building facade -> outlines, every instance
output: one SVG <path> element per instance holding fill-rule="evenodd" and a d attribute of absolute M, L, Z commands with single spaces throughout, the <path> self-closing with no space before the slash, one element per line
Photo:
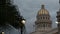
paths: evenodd
<path fill-rule="evenodd" d="M 43 5 L 42 3 L 41 8 L 38 12 L 36 18 L 35 24 L 36 28 L 35 26 L 35 32 L 29 33 L 32 34 L 57 34 L 58 29 L 56 28 L 52 29 L 52 20 L 51 22 L 49 11 L 46 9 L 44 3 Z"/>
<path fill-rule="evenodd" d="M 58 26 L 57 24 L 58 28 L 58 34 L 60 34 L 60 0 L 59 1 L 59 11 L 57 12 L 57 16 Z"/>
<path fill-rule="evenodd" d="M 60 8 L 59 11 L 57 12 L 57 16 L 58 26 L 57 24 L 58 28 L 58 33 L 60 34 Z"/>
<path fill-rule="evenodd" d="M 40 30 L 42 32 L 46 32 L 47 31 L 51 29 L 52 22 L 51 22 L 49 13 L 47 9 L 45 9 L 44 5 L 42 5 L 40 10 L 38 12 L 37 16 L 37 20 L 35 21 L 36 29 L 36 30 Z M 47 29 L 48 29 L 48 30 L 47 30 Z"/>

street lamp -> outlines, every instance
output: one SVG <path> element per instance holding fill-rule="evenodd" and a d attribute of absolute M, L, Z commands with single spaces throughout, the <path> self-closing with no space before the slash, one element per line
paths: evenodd
<path fill-rule="evenodd" d="M 2 34 L 5 34 L 3 31 Z"/>
<path fill-rule="evenodd" d="M 58 28 L 58 21 L 55 22 L 57 25 Z"/>
<path fill-rule="evenodd" d="M 56 23 L 57 24 L 58 24 L 57 20 Z"/>
<path fill-rule="evenodd" d="M 57 25 L 58 23 L 57 27 L 58 25 L 58 34 L 60 34 L 60 22 L 56 22 Z"/>
<path fill-rule="evenodd" d="M 21 20 L 21 26 L 22 24 L 21 29 L 21 34 L 23 34 L 23 27 L 25 27 L 26 20 L 24 19 Z"/>
<path fill-rule="evenodd" d="M 21 23 L 25 24 L 26 23 L 25 19 L 21 21 L 23 22 Z"/>

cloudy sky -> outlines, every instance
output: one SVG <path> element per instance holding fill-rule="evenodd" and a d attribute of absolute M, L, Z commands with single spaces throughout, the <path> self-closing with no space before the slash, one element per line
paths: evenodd
<path fill-rule="evenodd" d="M 55 28 L 57 24 L 54 22 L 58 21 L 56 19 L 56 12 L 58 11 L 59 7 L 59 2 L 58 4 L 59 0 L 14 0 L 14 4 L 18 6 L 19 12 L 20 10 L 21 15 L 23 15 L 26 20 L 26 28 L 28 33 L 32 32 L 34 28 L 33 26 L 36 19 L 36 16 L 38 11 L 41 7 L 42 4 L 45 4 L 46 9 L 49 11 L 51 18 L 53 24 L 52 25 L 53 28 Z"/>

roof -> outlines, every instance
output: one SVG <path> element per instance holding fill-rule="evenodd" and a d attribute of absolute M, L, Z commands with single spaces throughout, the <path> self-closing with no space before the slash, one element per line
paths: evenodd
<path fill-rule="evenodd" d="M 41 5 L 41 8 L 38 12 L 39 15 L 45 14 L 49 14 L 48 10 L 44 8 L 46 7 L 43 5 Z"/>

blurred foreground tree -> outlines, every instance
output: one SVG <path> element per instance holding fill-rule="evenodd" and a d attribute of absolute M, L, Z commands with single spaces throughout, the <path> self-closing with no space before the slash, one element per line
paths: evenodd
<path fill-rule="evenodd" d="M 23 17 L 22 17 L 16 7 L 16 6 L 11 3 L 11 0 L 0 0 L 0 25 L 10 24 L 14 26 L 15 28 L 18 24 L 19 27 L 19 21 L 21 21 Z"/>

